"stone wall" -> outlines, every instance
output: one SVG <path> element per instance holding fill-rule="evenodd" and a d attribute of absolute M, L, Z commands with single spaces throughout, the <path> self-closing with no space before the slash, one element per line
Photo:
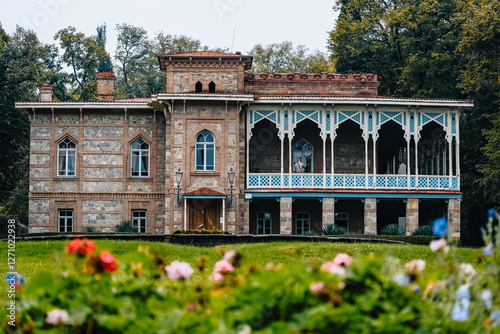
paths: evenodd
<path fill-rule="evenodd" d="M 116 225 L 122 221 L 131 219 L 131 209 L 145 209 L 148 213 L 147 229 L 149 233 L 164 233 L 164 205 L 157 206 L 158 201 L 163 202 L 165 183 L 165 135 L 166 131 L 165 116 L 149 108 L 128 110 L 103 107 L 102 109 L 83 109 L 78 111 L 55 107 L 53 114 L 45 109 L 35 110 L 30 116 L 31 124 L 30 135 L 30 232 L 58 231 L 58 213 L 60 209 L 72 209 L 74 216 L 73 228 L 76 232 L 90 226 L 99 231 L 112 231 Z M 130 176 L 130 144 L 140 136 L 150 143 L 150 177 L 134 178 Z M 57 144 L 67 136 L 76 143 L 77 156 L 74 176 L 57 176 Z"/>

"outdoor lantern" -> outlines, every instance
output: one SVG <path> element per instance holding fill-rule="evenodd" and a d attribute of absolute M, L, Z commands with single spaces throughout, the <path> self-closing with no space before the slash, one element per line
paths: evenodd
<path fill-rule="evenodd" d="M 228 199 L 228 205 L 231 209 L 232 208 L 235 206 L 235 198 L 233 193 L 233 189 L 235 181 L 235 173 L 232 167 L 230 167 L 228 174 L 228 178 L 231 189 L 231 193 Z"/>
<path fill-rule="evenodd" d="M 228 177 L 231 188 L 234 186 L 235 178 L 235 173 L 232 167 L 229 169 L 228 176 Z"/>
<path fill-rule="evenodd" d="M 179 167 L 175 175 L 175 183 L 177 183 L 177 187 L 176 192 L 174 196 L 174 203 L 175 207 L 180 207 L 181 205 L 181 196 L 180 191 L 183 173 Z"/>

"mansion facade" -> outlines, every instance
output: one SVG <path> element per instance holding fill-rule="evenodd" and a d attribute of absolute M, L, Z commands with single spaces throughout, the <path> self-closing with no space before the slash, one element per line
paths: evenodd
<path fill-rule="evenodd" d="M 170 234 L 179 229 L 214 228 L 237 234 L 302 234 L 308 231 L 320 232 L 323 226 L 333 223 L 357 234 L 378 234 L 388 224 L 399 224 L 408 233 L 436 218 L 446 216 L 456 239 L 460 236 L 460 200 L 459 119 L 461 110 L 474 107 L 471 101 L 379 97 L 377 93 L 379 83 L 375 74 L 358 74 L 250 73 L 253 58 L 239 53 L 196 52 L 159 56 L 161 70 L 166 72 L 167 88 L 165 93 L 141 99 L 115 100 L 113 73 L 97 73 L 97 102 L 52 102 L 52 88 L 46 85 L 40 89 L 41 103 L 17 103 L 16 108 L 30 116 L 30 208 L 29 229 L 31 233 L 81 231 L 87 226 L 99 231 L 113 231 L 115 226 L 125 220 L 131 221 L 140 233 Z"/>

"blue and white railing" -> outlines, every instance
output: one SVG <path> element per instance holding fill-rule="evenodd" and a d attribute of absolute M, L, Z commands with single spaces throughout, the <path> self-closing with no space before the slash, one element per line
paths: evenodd
<path fill-rule="evenodd" d="M 248 189 L 276 188 L 291 189 L 354 189 L 409 190 L 459 190 L 459 178 L 455 176 L 426 176 L 388 175 L 380 175 L 340 174 L 309 174 L 305 173 L 295 174 L 265 173 L 250 173 L 247 182 Z"/>

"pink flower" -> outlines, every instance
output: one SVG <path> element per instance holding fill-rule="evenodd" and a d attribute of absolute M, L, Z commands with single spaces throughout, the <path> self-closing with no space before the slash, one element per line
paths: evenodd
<path fill-rule="evenodd" d="M 214 283 L 219 283 L 223 281 L 224 280 L 224 276 L 219 272 L 213 272 L 210 277 L 210 280 Z"/>
<path fill-rule="evenodd" d="M 312 293 L 317 293 L 321 292 L 324 288 L 325 285 L 324 282 L 320 281 L 318 281 L 310 284 L 309 288 Z"/>
<path fill-rule="evenodd" d="M 216 263 L 214 268 L 214 272 L 225 273 L 230 272 L 234 272 L 234 268 L 232 264 L 227 260 L 221 260 Z"/>
<path fill-rule="evenodd" d="M 435 252 L 441 249 L 446 253 L 449 251 L 449 247 L 448 247 L 446 242 L 445 239 L 441 238 L 441 239 L 431 241 L 429 246 L 433 252 Z"/>
<path fill-rule="evenodd" d="M 58 309 L 54 309 L 47 313 L 46 321 L 47 323 L 55 325 L 63 324 L 67 324 L 68 322 L 68 312 L 65 310 Z"/>
<path fill-rule="evenodd" d="M 329 272 L 333 274 L 337 274 L 341 275 L 345 274 L 345 268 L 337 264 L 332 261 L 324 263 L 321 267 L 321 270 Z"/>
<path fill-rule="evenodd" d="M 350 266 L 352 262 L 352 258 L 348 255 L 344 253 L 340 253 L 338 254 L 337 254 L 333 261 L 333 263 L 339 266 L 343 266 L 342 265 L 346 266 Z"/>
<path fill-rule="evenodd" d="M 193 311 L 194 311 L 196 307 L 194 306 L 196 305 L 191 304 L 188 306 L 188 310 L 192 312 Z"/>
<path fill-rule="evenodd" d="M 424 260 L 416 259 L 405 264 L 405 268 L 408 272 L 413 273 L 422 271 L 425 267 L 426 263 Z"/>
<path fill-rule="evenodd" d="M 194 271 L 188 263 L 179 261 L 173 261 L 170 265 L 165 267 L 165 269 L 167 276 L 173 280 L 186 279 L 187 279 L 192 275 Z"/>

